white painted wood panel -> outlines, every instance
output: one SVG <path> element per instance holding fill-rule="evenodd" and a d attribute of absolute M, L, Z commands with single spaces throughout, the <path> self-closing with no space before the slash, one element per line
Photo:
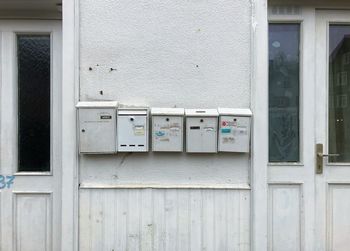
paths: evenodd
<path fill-rule="evenodd" d="M 349 235 L 350 237 L 350 184 L 334 184 L 328 186 L 328 197 L 327 201 L 328 211 L 327 209 L 328 217 L 328 224 L 329 228 L 328 233 L 328 250 L 341 251 L 345 251 L 349 250 L 350 242 Z"/>
<path fill-rule="evenodd" d="M 250 250 L 250 190 L 220 190 L 198 189 L 80 189 L 80 251 L 99 250 L 157 250 L 162 251 L 175 250 L 179 251 L 194 250 L 219 251 Z"/>
<path fill-rule="evenodd" d="M 289 250 L 321 251 L 321 249 L 314 248 L 314 242 L 315 230 L 314 226 L 315 214 L 315 188 L 314 184 L 315 176 L 314 170 L 315 162 L 315 91 L 318 87 L 318 83 L 315 80 L 315 9 L 311 6 L 301 7 L 299 12 L 294 14 L 290 13 L 283 13 L 276 11 L 271 11 L 268 18 L 269 22 L 278 23 L 300 23 L 300 53 L 299 57 L 300 67 L 299 113 L 300 131 L 299 137 L 300 141 L 299 151 L 300 155 L 299 162 L 291 162 L 269 163 L 267 169 L 267 176 L 268 190 L 264 194 L 260 190 L 265 188 L 260 184 L 260 177 L 255 177 L 254 186 L 258 188 L 253 192 L 255 197 L 254 202 L 258 211 L 253 214 L 259 214 L 260 218 L 255 218 L 254 223 L 255 227 L 254 232 L 258 242 L 254 241 L 254 250 L 290 251 Z M 262 158 L 259 149 L 262 142 L 269 142 L 266 138 L 262 141 L 256 141 L 256 135 L 254 141 L 257 143 L 256 154 Z M 257 96 L 259 105 L 266 100 L 266 96 L 264 97 Z M 260 208 L 269 210 L 265 213 L 267 221 L 263 218 L 263 214 L 260 213 Z M 267 230 L 268 228 L 268 233 L 266 239 L 258 234 Z M 254 169 L 260 168 L 259 164 L 264 162 L 260 161 L 254 163 Z M 259 112 L 255 111 L 254 123 L 259 120 L 256 116 Z M 262 207 L 265 201 L 268 203 L 267 207 Z M 263 118 L 261 124 L 268 123 Z M 259 175 L 265 173 L 259 169 Z M 264 107 L 268 110 L 268 105 Z M 256 130 L 261 131 L 260 127 Z M 265 241 L 267 241 L 267 249 L 266 246 Z M 260 43 L 258 48 L 261 48 Z"/>
<path fill-rule="evenodd" d="M 48 251 L 52 250 L 52 198 L 50 193 L 16 193 L 14 202 L 15 204 L 15 251 Z"/>
<path fill-rule="evenodd" d="M 350 163 L 330 163 L 330 159 L 324 157 L 323 174 L 315 176 L 315 209 L 315 250 L 340 251 L 349 250 L 350 222 L 349 212 L 350 208 L 349 190 L 350 186 Z M 316 98 L 316 142 L 324 144 L 324 154 L 330 153 L 334 153 L 329 150 L 330 140 L 332 131 L 329 108 L 331 105 L 331 94 L 329 91 L 330 82 L 329 59 L 330 50 L 329 46 L 331 38 L 329 38 L 330 32 L 329 24 L 335 24 L 350 25 L 350 14 L 349 10 L 342 10 L 316 10 L 316 41 L 315 45 L 316 52 L 315 59 L 317 88 L 315 88 Z M 337 130 L 337 138 L 343 133 Z M 337 144 L 340 144 L 338 139 Z"/>
<path fill-rule="evenodd" d="M 5 176 L 10 175 L 17 175 L 10 189 L 4 189 L 1 193 L 1 200 L 6 202 L 1 205 L 1 233 L 0 250 L 19 251 L 40 251 L 61 250 L 61 223 L 61 188 L 62 175 L 61 162 L 61 135 L 61 59 L 62 51 L 61 22 L 49 20 L 0 20 L 1 43 L 1 63 L 0 98 L 1 102 L 0 109 L 0 158 L 1 174 Z M 18 172 L 18 160 L 17 109 L 18 100 L 17 93 L 16 33 L 35 34 L 51 34 L 51 40 L 51 122 L 51 172 Z"/>
<path fill-rule="evenodd" d="M 302 250 L 302 243 L 301 239 L 302 234 L 301 230 L 302 222 L 302 204 L 301 185 L 270 185 L 269 188 L 269 236 L 269 250 L 274 251 L 297 251 Z"/>

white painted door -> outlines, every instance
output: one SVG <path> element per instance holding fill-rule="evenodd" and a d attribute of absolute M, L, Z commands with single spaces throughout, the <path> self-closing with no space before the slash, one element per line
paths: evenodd
<path fill-rule="evenodd" d="M 315 176 L 314 167 L 314 98 L 315 94 L 313 54 L 314 48 L 315 10 L 311 8 L 306 8 L 301 11 L 292 14 L 270 12 L 269 21 L 269 147 L 269 163 L 267 169 L 268 188 L 267 199 L 267 250 L 279 251 L 315 250 L 313 246 L 314 240 L 314 180 Z M 260 227 L 260 233 L 264 232 L 265 227 Z M 255 250 L 260 250 L 260 247 L 256 246 Z M 256 207 L 260 208 L 258 200 Z"/>
<path fill-rule="evenodd" d="M 295 250 L 342 251 L 349 250 L 350 244 L 350 91 L 350 10 L 320 10 L 310 7 L 299 8 L 295 11 L 276 8 L 270 10 L 269 41 L 269 83 L 270 119 L 269 123 L 270 163 L 268 167 L 268 250 Z M 294 131 L 300 130 L 299 134 L 294 132 L 294 137 L 301 141 L 291 148 L 291 129 L 295 120 L 287 118 L 293 117 L 291 101 L 298 97 L 297 91 L 294 95 L 292 85 L 299 83 L 299 125 L 294 126 Z M 299 157 L 291 156 L 292 151 L 299 153 Z M 275 123 L 274 118 L 287 123 Z M 285 158 L 288 162 L 274 161 Z M 277 96 L 279 102 L 273 103 Z M 297 79 L 297 68 L 300 74 Z M 300 41 L 298 49 L 297 37 Z M 279 93 L 279 88 L 284 91 Z"/>
<path fill-rule="evenodd" d="M 327 250 L 342 251 L 349 250 L 350 244 L 350 151 L 350 29 L 350 11 L 322 10 L 316 12 L 316 86 L 315 90 L 316 98 L 316 143 L 324 145 L 323 154 L 339 154 L 339 156 L 326 156 L 320 157 L 324 162 L 320 169 L 320 174 L 316 174 L 316 206 L 315 210 L 316 238 L 315 250 Z"/>
<path fill-rule="evenodd" d="M 60 250 L 61 188 L 61 98 L 61 25 L 59 21 L 7 20 L 0 22 L 0 129 L 0 187 L 1 231 L 0 250 L 7 251 L 19 250 L 24 251 L 41 251 Z"/>

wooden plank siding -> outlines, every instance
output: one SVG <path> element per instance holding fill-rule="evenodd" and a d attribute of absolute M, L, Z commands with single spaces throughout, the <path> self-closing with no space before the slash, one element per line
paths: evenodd
<path fill-rule="evenodd" d="M 80 189 L 80 250 L 85 251 L 102 250 L 111 251 L 136 250 L 145 251 L 150 250 L 173 251 L 198 250 L 215 251 L 250 250 L 250 190 L 239 190 L 187 189 Z"/>

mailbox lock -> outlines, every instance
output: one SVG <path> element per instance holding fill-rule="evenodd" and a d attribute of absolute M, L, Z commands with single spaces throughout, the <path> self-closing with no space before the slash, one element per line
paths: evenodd
<path fill-rule="evenodd" d="M 130 121 L 134 121 L 134 118 L 132 117 L 131 116 Z"/>
<path fill-rule="evenodd" d="M 83 134 L 85 131 L 85 129 L 82 129 Z"/>
<path fill-rule="evenodd" d="M 202 119 L 200 119 L 200 122 L 203 123 L 205 121 Z"/>
<path fill-rule="evenodd" d="M 169 120 L 169 118 L 166 118 L 167 123 Z"/>

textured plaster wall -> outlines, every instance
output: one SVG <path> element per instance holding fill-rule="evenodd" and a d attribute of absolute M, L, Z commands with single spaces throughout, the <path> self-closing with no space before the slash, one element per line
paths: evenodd
<path fill-rule="evenodd" d="M 157 107 L 214 108 L 219 107 L 250 107 L 251 9 L 249 0 L 225 0 L 219 1 L 197 0 L 142 0 L 138 1 L 122 0 L 80 0 L 80 100 L 117 100 L 123 104 Z M 221 154 L 207 155 L 137 153 L 109 156 L 81 156 L 80 161 L 81 180 L 86 183 L 92 182 L 104 184 L 139 183 L 161 183 L 198 184 L 221 183 L 227 184 L 248 182 L 249 172 L 249 156 L 245 154 Z"/>

